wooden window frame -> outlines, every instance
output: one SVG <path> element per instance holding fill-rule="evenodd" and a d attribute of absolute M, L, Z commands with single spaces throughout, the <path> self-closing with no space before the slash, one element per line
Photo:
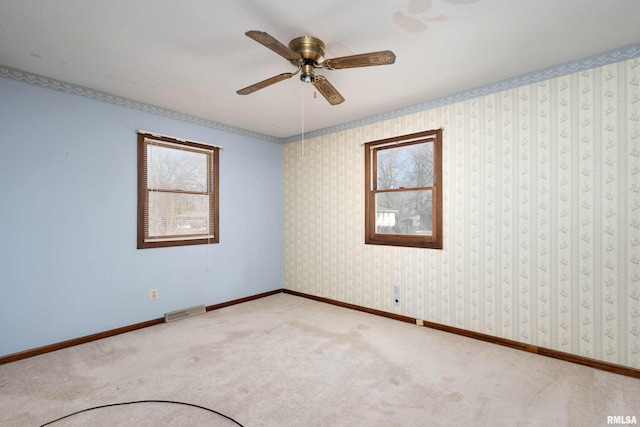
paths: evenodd
<path fill-rule="evenodd" d="M 141 249 L 219 243 L 219 147 L 190 141 L 181 140 L 166 136 L 143 132 L 139 131 L 137 139 L 138 172 L 137 231 L 137 248 Z M 210 152 L 208 156 L 207 179 L 207 192 L 202 194 L 209 194 L 209 233 L 205 236 L 199 237 L 199 235 L 187 236 L 165 236 L 158 238 L 148 235 L 148 223 L 144 218 L 148 218 L 147 211 L 149 207 L 148 188 L 146 179 L 147 167 L 147 145 L 152 144 L 146 140 L 156 141 L 160 144 L 163 142 L 171 144 L 172 148 L 183 148 L 188 151 L 189 147 Z"/>
<path fill-rule="evenodd" d="M 443 249 L 442 168 L 442 129 L 436 129 L 365 143 L 365 244 L 384 245 L 407 247 Z M 432 236 L 420 236 L 404 234 L 384 234 L 376 232 L 376 194 L 382 192 L 377 190 L 377 163 L 376 159 L 377 151 L 390 146 L 396 147 L 407 146 L 426 142 L 433 142 L 434 158 L 433 187 L 404 188 L 385 190 L 383 192 L 403 191 L 415 191 L 428 189 L 433 192 L 432 201 L 433 205 L 432 212 Z"/>

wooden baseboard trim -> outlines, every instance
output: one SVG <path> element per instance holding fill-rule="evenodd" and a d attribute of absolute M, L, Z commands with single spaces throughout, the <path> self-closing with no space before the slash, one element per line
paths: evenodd
<path fill-rule="evenodd" d="M 147 321 L 110 330 L 77 338 L 72 339 L 12 354 L 0 357 L 0 365 L 36 356 L 74 346 L 132 331 L 164 323 L 164 318 L 158 318 Z"/>
<path fill-rule="evenodd" d="M 455 334 L 532 353 L 590 367 L 596 369 L 610 372 L 626 376 L 640 379 L 640 369 L 633 368 L 576 355 L 520 342 L 508 339 L 497 337 L 486 334 L 427 321 L 423 321 L 423 326 Z M 288 289 L 283 289 L 284 293 L 306 298 L 334 305 L 393 319 L 415 324 L 417 319 L 409 317 L 338 301 L 304 293 Z"/>
<path fill-rule="evenodd" d="M 423 321 L 423 325 L 426 327 L 521 350 L 573 363 L 584 365 L 592 368 L 640 379 L 640 370 L 624 366 L 533 345 L 463 329 L 427 321 Z M 94 334 L 40 347 L 0 357 L 0 365 L 78 345 L 164 323 L 164 318 L 159 318 Z M 415 324 L 416 318 L 396 314 L 343 302 L 287 289 L 278 289 L 272 291 L 217 304 L 207 306 L 205 311 L 210 311 L 274 295 L 282 292 L 293 295 L 363 312 L 409 323 Z"/>
<path fill-rule="evenodd" d="M 0 365 L 36 356 L 66 348 L 90 342 L 109 337 L 164 323 L 164 318 L 158 318 L 147 321 L 110 330 L 44 346 L 0 357 Z M 211 305 L 206 307 L 206 311 L 210 311 L 258 299 L 283 292 L 282 288 L 276 290 L 217 304 Z"/>
<path fill-rule="evenodd" d="M 330 304 L 372 314 L 389 318 L 409 323 L 415 324 L 416 319 L 410 317 L 382 311 L 352 304 L 304 293 L 288 289 L 283 289 L 283 293 L 289 294 Z"/>
<path fill-rule="evenodd" d="M 259 299 L 273 295 L 278 294 L 283 292 L 283 289 L 278 289 L 276 290 L 270 291 L 255 295 L 234 300 L 217 304 L 211 305 L 206 307 L 206 312 L 210 311 L 250 301 Z"/>

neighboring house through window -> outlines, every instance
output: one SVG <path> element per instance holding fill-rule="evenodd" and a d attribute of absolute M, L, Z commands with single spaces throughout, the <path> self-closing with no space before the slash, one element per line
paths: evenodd
<path fill-rule="evenodd" d="M 443 244 L 442 227 L 442 129 L 422 132 L 365 143 L 365 243 L 371 244 L 416 247 L 442 249 Z"/>
<path fill-rule="evenodd" d="M 219 198 L 218 183 L 219 147 L 195 142 L 185 141 L 171 137 L 138 131 L 138 228 L 137 249 L 172 246 L 215 243 L 219 243 Z"/>

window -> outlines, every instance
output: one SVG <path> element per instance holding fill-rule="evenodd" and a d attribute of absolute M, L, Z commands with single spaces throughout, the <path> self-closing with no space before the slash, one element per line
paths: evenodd
<path fill-rule="evenodd" d="M 137 249 L 173 246 L 215 243 L 219 243 L 219 220 L 218 163 L 219 147 L 193 142 L 183 141 L 170 137 L 138 131 L 138 226 Z"/>
<path fill-rule="evenodd" d="M 365 244 L 372 244 L 443 249 L 442 225 L 442 130 L 440 129 L 365 143 Z"/>

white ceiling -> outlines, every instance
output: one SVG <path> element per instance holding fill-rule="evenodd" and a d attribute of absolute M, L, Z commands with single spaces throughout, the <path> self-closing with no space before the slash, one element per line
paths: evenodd
<path fill-rule="evenodd" d="M 306 2 L 298 0 L 51 0 L 0 0 L 0 64 L 11 67 L 277 138 L 285 138 L 305 132 L 321 129 L 402 108 L 512 77 L 640 42 L 640 1 L 636 0 L 327 0 Z M 243 97 L 235 93 L 238 89 L 295 68 L 284 59 L 243 34 L 250 29 L 266 31 L 285 45 L 296 36 L 311 35 L 326 42 L 328 58 L 388 49 L 398 55 L 395 65 L 317 72 L 327 77 L 347 101 L 331 107 L 320 94 L 314 100 L 314 87 L 293 78 Z"/>

